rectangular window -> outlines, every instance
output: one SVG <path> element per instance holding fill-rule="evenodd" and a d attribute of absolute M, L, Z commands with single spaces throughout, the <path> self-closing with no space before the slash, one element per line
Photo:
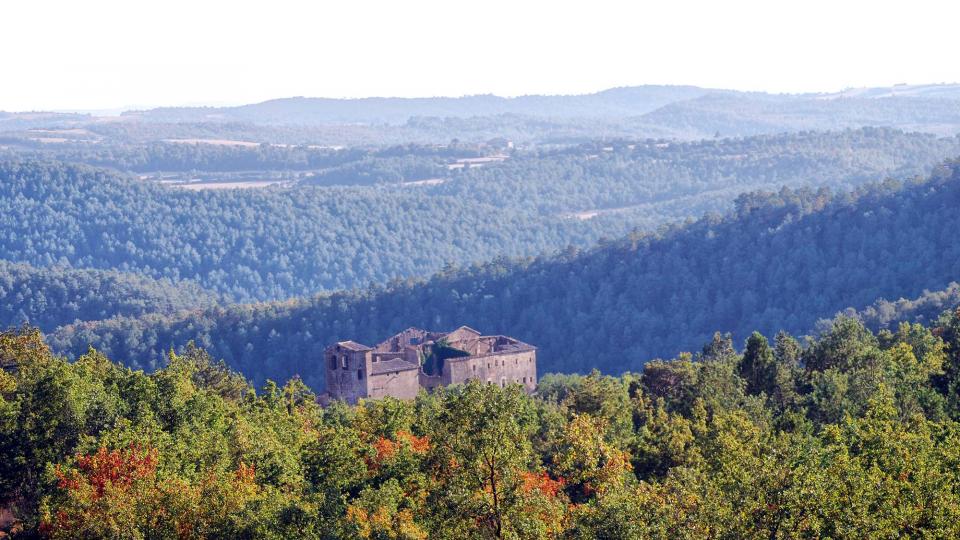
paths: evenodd
<path fill-rule="evenodd" d="M 363 380 L 364 377 L 363 370 L 358 368 L 357 375 L 358 380 Z"/>
<path fill-rule="evenodd" d="M 348 363 L 347 356 L 345 355 L 341 357 L 341 365 L 342 369 L 347 369 L 348 367 Z"/>

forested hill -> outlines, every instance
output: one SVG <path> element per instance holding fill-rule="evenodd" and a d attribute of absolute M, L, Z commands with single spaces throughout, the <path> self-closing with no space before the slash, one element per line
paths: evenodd
<path fill-rule="evenodd" d="M 171 314 L 181 310 L 207 308 L 217 303 L 217 297 L 193 283 L 181 281 L 156 280 L 133 274 L 110 271 L 74 269 L 61 267 L 43 268 L 0 260 L 0 330 L 26 323 L 50 331 L 59 326 L 79 320 L 95 320 L 118 316 L 138 316 L 150 313 Z"/>
<path fill-rule="evenodd" d="M 56 264 L 139 273 L 155 278 L 188 279 L 235 301 L 270 300 L 309 295 L 325 290 L 354 288 L 398 278 L 426 277 L 450 263 L 461 265 L 503 256 L 518 257 L 554 252 L 569 245 L 592 246 L 602 237 L 617 238 L 638 227 L 652 230 L 664 223 L 729 209 L 739 192 L 784 186 L 826 185 L 847 189 L 878 178 L 926 173 L 932 165 L 960 151 L 960 140 L 884 129 L 864 129 L 829 133 L 807 133 L 687 143 L 647 141 L 598 142 L 550 152 L 517 152 L 503 162 L 464 170 L 451 168 L 438 156 L 403 153 L 398 157 L 372 151 L 352 167 L 341 167 L 316 175 L 325 182 L 362 183 L 382 177 L 383 185 L 297 186 L 282 189 L 187 191 L 81 166 L 34 162 L 0 162 L 0 253 L 4 259 L 44 266 Z M 191 163 L 216 163 L 223 151 L 195 151 L 160 153 L 161 157 L 184 156 Z M 303 154 L 250 150 L 249 159 L 301 159 Z M 425 186 L 403 180 L 422 180 L 423 169 L 448 174 Z"/>
<path fill-rule="evenodd" d="M 898 324 L 902 322 L 929 324 L 936 320 L 943 312 L 957 309 L 960 305 L 960 283 L 952 282 L 945 289 L 929 291 L 925 291 L 919 296 L 915 298 L 899 298 L 894 300 L 880 299 L 864 309 L 858 310 L 850 308 L 844 311 L 843 315 L 860 319 L 869 327 L 876 330 L 895 329 Z"/>
<path fill-rule="evenodd" d="M 579 254 L 572 250 L 554 259 L 498 260 L 485 265 L 446 271 L 423 283 L 394 283 L 388 288 L 321 296 L 308 301 L 214 309 L 184 318 L 125 318 L 64 329 L 51 338 L 60 351 L 83 351 L 90 344 L 142 367 L 156 365 L 167 348 L 194 340 L 251 377 L 283 379 L 298 372 L 312 385 L 322 384 L 320 353 L 325 345 L 343 338 L 367 343 L 411 325 L 443 329 L 463 324 L 512 335 L 539 346 L 540 372 L 602 370 L 615 373 L 636 369 L 651 358 L 699 348 L 715 330 L 730 331 L 738 343 L 754 328 L 770 335 L 781 328 L 795 333 L 809 331 L 817 321 L 849 306 L 866 307 L 879 298 L 913 297 L 955 281 L 960 263 L 960 211 L 960 162 L 951 162 L 937 169 L 928 180 L 901 184 L 893 180 L 833 196 L 828 189 L 755 193 L 739 197 L 735 212 L 723 217 L 712 215 L 687 225 L 663 229 L 655 235 L 636 234 Z"/>

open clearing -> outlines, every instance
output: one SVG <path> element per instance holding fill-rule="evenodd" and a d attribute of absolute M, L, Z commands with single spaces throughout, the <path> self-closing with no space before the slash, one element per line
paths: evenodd
<path fill-rule="evenodd" d="M 264 181 L 250 181 L 228 182 L 206 182 L 184 183 L 173 183 L 167 184 L 173 186 L 195 191 L 206 190 L 229 189 L 254 189 L 263 188 L 274 185 L 288 185 L 292 182 L 287 181 L 270 180 Z"/>
<path fill-rule="evenodd" d="M 255 147 L 260 146 L 260 143 L 246 141 L 223 139 L 206 139 L 192 138 L 190 139 L 164 139 L 164 142 L 179 144 L 205 144 L 223 146 L 232 146 Z"/>

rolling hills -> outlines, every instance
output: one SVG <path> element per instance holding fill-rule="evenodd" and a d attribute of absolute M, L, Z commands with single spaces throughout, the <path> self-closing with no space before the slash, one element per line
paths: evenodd
<path fill-rule="evenodd" d="M 726 212 L 741 191 L 808 186 L 827 186 L 847 190 L 875 178 L 919 175 L 945 157 L 960 152 L 960 140 L 874 128 L 827 133 L 807 133 L 687 143 L 648 141 L 597 142 L 563 149 L 513 153 L 504 162 L 457 170 L 440 161 L 401 152 L 399 158 L 359 152 L 356 169 L 343 171 L 340 181 L 364 183 L 363 175 L 381 174 L 394 180 L 378 184 L 319 187 L 300 185 L 282 189 L 187 191 L 89 167 L 33 161 L 0 163 L 0 251 L 5 259 L 41 267 L 56 265 L 137 273 L 156 279 L 190 280 L 233 301 L 273 300 L 433 274 L 448 264 L 462 265 L 502 256 L 519 257 L 550 253 L 570 245 L 583 247 L 639 229 L 648 230 L 710 212 Z M 446 174 L 437 183 L 412 185 L 398 180 L 422 180 L 416 168 L 426 163 Z M 193 162 L 204 160 L 192 151 L 179 154 Z M 212 150 L 213 164 L 225 154 Z"/>
<path fill-rule="evenodd" d="M 960 162 L 950 162 L 936 169 L 929 180 L 872 184 L 848 193 L 806 189 L 748 193 L 738 198 L 735 210 L 726 216 L 710 215 L 691 223 L 664 228 L 654 234 L 636 233 L 582 252 L 573 248 L 552 258 L 503 259 L 459 269 L 450 268 L 426 281 L 413 280 L 297 301 L 214 308 L 181 317 L 149 316 L 80 324 L 59 330 L 51 339 L 58 349 L 75 353 L 90 344 L 138 366 L 159 366 L 164 350 L 193 340 L 256 380 L 302 374 L 309 385 L 321 385 L 320 352 L 326 344 L 345 338 L 368 342 L 411 325 L 442 329 L 464 324 L 510 334 L 540 347 L 541 372 L 602 370 L 613 373 L 639 369 L 650 358 L 696 349 L 716 330 L 731 331 L 736 342 L 755 329 L 770 334 L 781 329 L 796 333 L 811 331 L 818 320 L 850 306 L 867 307 L 879 298 L 915 297 L 927 290 L 943 289 L 956 278 L 960 252 L 954 233 L 960 226 Z"/>

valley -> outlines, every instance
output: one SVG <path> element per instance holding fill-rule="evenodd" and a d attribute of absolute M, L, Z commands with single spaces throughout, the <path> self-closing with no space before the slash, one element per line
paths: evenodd
<path fill-rule="evenodd" d="M 705 2 L 383 2 L 143 2 L 0 2 L 4 84 L 0 84 L 0 540 L 661 540 L 960 539 L 960 70 L 954 54 L 960 6 L 945 2 Z"/>

